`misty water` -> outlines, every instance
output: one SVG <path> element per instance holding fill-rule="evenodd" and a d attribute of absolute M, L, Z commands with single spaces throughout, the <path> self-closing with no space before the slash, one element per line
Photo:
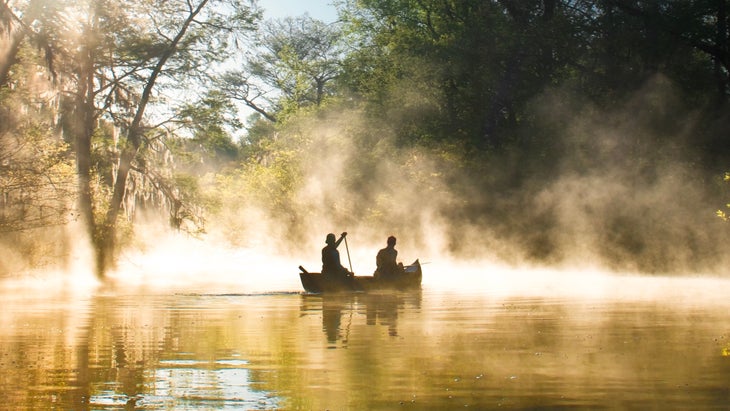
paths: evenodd
<path fill-rule="evenodd" d="M 726 408 L 730 402 L 730 281 L 724 279 L 630 276 L 583 272 L 495 270 L 476 267 L 457 269 L 425 265 L 423 287 L 419 292 L 327 295 L 303 295 L 294 268 L 269 290 L 234 281 L 207 286 L 173 287 L 134 285 L 79 287 L 71 283 L 4 286 L 1 293 L 0 364 L 0 409 L 110 410 L 115 409 L 234 409 L 333 410 L 362 409 L 399 410 L 572 408 L 687 409 Z"/>

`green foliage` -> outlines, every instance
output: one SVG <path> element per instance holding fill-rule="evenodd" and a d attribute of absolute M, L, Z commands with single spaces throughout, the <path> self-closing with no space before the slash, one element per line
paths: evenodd
<path fill-rule="evenodd" d="M 0 244 L 4 256 L 0 265 L 0 276 L 21 271 L 28 268 L 51 267 L 67 261 L 70 255 L 69 243 L 65 230 L 65 225 L 74 220 L 75 180 L 74 169 L 67 144 L 59 140 L 52 127 L 36 112 L 23 110 L 25 104 L 18 94 L 8 89 L 0 99 L 1 113 L 0 128 Z"/>
<path fill-rule="evenodd" d="M 75 196 L 75 184 L 74 171 L 68 145 L 60 139 L 54 124 L 50 120 L 54 110 L 53 102 L 40 100 L 35 93 L 44 91 L 49 84 L 43 81 L 34 81 L 25 75 L 41 57 L 32 50 L 23 49 L 18 52 L 26 59 L 26 64 L 14 66 L 10 80 L 16 87 L 0 87 L 0 233 L 4 233 L 63 225 L 71 219 Z"/>
<path fill-rule="evenodd" d="M 19 129 L 14 130 L 13 134 L 5 134 L 0 137 L 0 198 L 0 232 L 18 231 L 63 224 L 69 221 L 74 198 L 74 170 L 67 155 L 68 147 L 61 142 L 48 138 L 47 129 L 38 125 L 28 125 Z"/>
<path fill-rule="evenodd" d="M 219 224 L 219 228 L 228 240 L 235 244 L 239 244 L 249 238 L 258 238 L 256 231 L 262 229 L 267 222 L 276 222 L 282 225 L 284 232 L 289 227 L 294 227 L 300 211 L 296 198 L 296 193 L 302 178 L 301 163 L 303 146 L 295 144 L 291 141 L 286 143 L 273 139 L 263 139 L 257 143 L 249 144 L 247 157 L 236 170 L 220 174 L 216 178 L 213 190 L 209 195 L 214 201 L 210 208 Z M 268 221 L 256 217 L 261 210 L 266 210 Z"/>
<path fill-rule="evenodd" d="M 724 210 L 721 209 L 716 211 L 716 215 L 724 221 L 726 222 L 730 221 L 730 215 Z M 726 172 L 723 179 L 724 182 L 730 182 L 730 172 Z M 726 209 L 730 209 L 730 203 L 725 205 Z"/>
<path fill-rule="evenodd" d="M 308 221 L 415 229 L 433 219 L 446 221 L 448 242 L 457 248 L 465 243 L 459 232 L 493 227 L 506 242 L 523 243 L 528 256 L 548 261 L 559 256 L 561 205 L 546 198 L 545 187 L 561 187 L 564 174 L 586 177 L 620 178 L 636 191 L 674 176 L 670 165 L 686 171 L 680 174 L 707 204 L 721 195 L 702 176 L 726 169 L 728 158 L 728 2 L 644 1 L 340 0 L 341 21 L 329 25 L 306 16 L 264 22 L 253 37 L 260 14 L 253 3 L 239 0 L 199 2 L 159 0 L 58 2 L 21 1 L 10 3 L 0 22 L 8 46 L 0 51 L 0 142 L 3 146 L 0 179 L 5 230 L 65 223 L 72 203 L 80 203 L 99 247 L 110 237 L 120 243 L 133 234 L 133 218 L 140 213 L 165 215 L 174 228 L 203 233 L 206 211 L 225 217 L 231 238 L 256 222 L 256 214 L 237 220 L 239 210 L 265 210 L 285 232 L 304 232 Z M 649 243 L 637 225 L 656 220 L 617 213 L 596 224 L 616 234 L 606 236 L 614 259 L 642 254 Z M 255 111 L 242 135 L 239 103 Z M 646 199 L 642 206 L 656 209 L 658 202 Z M 666 210 L 686 203 L 664 201 Z M 79 187 L 68 187 L 75 177 Z M 117 222 L 117 211 L 127 215 Z"/>
<path fill-rule="evenodd" d="M 266 206 L 276 213 L 286 214 L 294 205 L 291 197 L 301 176 L 300 164 L 303 160 L 303 153 L 306 148 L 306 141 L 295 135 L 281 135 L 274 130 L 274 134 L 258 137 L 258 141 L 249 141 L 248 154 L 235 173 L 237 177 L 241 195 L 249 196 L 248 200 L 239 202 Z"/>
<path fill-rule="evenodd" d="M 375 116 L 402 125 L 399 135 L 411 142 L 427 139 L 467 141 L 481 151 L 509 145 L 515 130 L 524 126 L 531 115 L 527 110 L 532 99 L 547 88 L 569 83 L 579 95 L 589 96 L 602 104 L 617 104 L 659 71 L 678 84 L 695 103 L 704 103 L 704 96 L 713 95 L 716 84 L 712 53 L 701 54 L 714 27 L 707 27 L 717 11 L 707 2 L 671 2 L 660 8 L 657 3 L 607 2 L 576 3 L 557 1 L 504 2 L 479 0 L 458 2 L 391 0 L 345 2 L 345 16 L 356 47 L 347 57 L 342 82 L 374 104 Z M 727 84 L 726 69 L 721 81 Z"/>
<path fill-rule="evenodd" d="M 199 163 L 198 170 L 190 170 L 202 175 L 202 171 L 208 171 L 220 168 L 236 159 L 238 155 L 238 148 L 231 137 L 231 132 L 242 127 L 237 117 L 234 106 L 219 92 L 211 91 L 198 102 L 185 105 L 179 110 L 178 116 L 191 136 L 177 140 L 178 147 L 188 146 L 186 155 L 195 158 L 187 164 Z M 182 154 L 180 150 L 174 150 L 178 154 Z"/>
<path fill-rule="evenodd" d="M 340 72 L 340 61 L 344 52 L 341 29 L 338 24 L 326 24 L 306 15 L 265 22 L 250 43 L 250 48 L 256 51 L 249 55 L 243 69 L 231 71 L 219 81 L 219 87 L 232 98 L 240 101 L 272 121 L 284 120 L 287 116 L 295 115 L 298 110 L 320 106 L 326 99 L 335 94 L 335 81 Z"/>
<path fill-rule="evenodd" d="M 57 107 L 42 113 L 31 103 L 23 108 L 48 116 L 43 119 L 59 127 L 75 156 L 79 213 L 97 252 L 96 262 L 100 275 L 112 260 L 121 240 L 131 232 L 129 224 L 140 210 L 151 208 L 168 213 L 173 227 L 182 229 L 185 221 L 193 221 L 197 231 L 202 220 L 195 186 L 190 184 L 191 177 L 180 177 L 167 143 L 180 148 L 179 136 L 188 137 L 186 150 L 207 161 L 208 170 L 194 169 L 185 171 L 203 173 L 234 160 L 238 153 L 232 140 L 230 126 L 241 126 L 230 117 L 230 103 L 211 92 L 198 104 L 193 99 L 207 87 L 214 70 L 231 56 L 244 36 L 253 29 L 260 14 L 253 2 L 241 0 L 201 0 L 197 2 L 160 0 L 117 2 L 105 0 L 88 0 L 77 2 L 58 1 L 38 10 L 34 7 L 44 2 L 15 2 L 2 9 L 10 14 L 2 20 L 8 29 L 1 34 L 10 39 L 13 46 L 0 50 L 0 86 L 4 92 L 10 77 L 31 100 L 47 99 L 58 103 Z M 29 43 L 44 51 L 42 64 L 12 66 L 27 49 Z M 42 69 L 55 81 L 42 90 L 33 89 Z M 175 105 L 184 107 L 180 114 L 174 110 Z M 125 219 L 118 219 L 119 214 L 127 214 Z"/>
<path fill-rule="evenodd" d="M 727 26 L 719 2 L 525 1 L 360 0 L 339 2 L 345 52 L 338 56 L 340 67 L 333 84 L 333 104 L 311 107 L 301 104 L 308 89 L 296 49 L 288 43 L 267 54 L 269 68 L 295 68 L 281 81 L 268 84 L 286 95 L 252 125 L 243 146 L 241 180 L 249 178 L 242 196 L 298 221 L 323 217 L 327 223 L 418 230 L 419 222 L 444 221 L 447 245 L 466 253 L 471 238 L 484 245 L 481 232 L 491 232 L 504 257 L 556 262 L 566 257 L 566 244 L 587 234 L 569 223 L 571 211 L 587 220 L 582 224 L 598 227 L 597 254 L 618 269 L 629 267 L 650 271 L 668 269 L 674 263 L 660 260 L 673 243 L 688 243 L 704 251 L 674 257 L 683 264 L 698 264 L 716 249 L 721 234 L 704 224 L 704 215 L 682 191 L 698 193 L 694 198 L 719 198 L 703 176 L 729 160 L 727 129 L 727 62 L 720 50 L 727 50 Z M 333 176 L 318 201 L 296 197 L 295 192 L 308 188 L 309 179 L 327 180 L 329 175 L 316 169 L 317 161 L 331 166 Z M 664 212 L 687 222 L 679 228 L 657 223 Z M 615 198 L 591 198 L 594 190 L 614 193 Z M 287 168 L 285 158 L 298 158 L 298 167 Z M 620 198 L 630 199 L 645 191 L 646 195 L 621 206 Z M 674 188 L 655 193 L 671 179 Z M 552 192 L 567 189 L 564 200 Z M 715 240 L 700 241 L 702 231 Z M 319 121 L 319 128 L 307 124 Z"/>

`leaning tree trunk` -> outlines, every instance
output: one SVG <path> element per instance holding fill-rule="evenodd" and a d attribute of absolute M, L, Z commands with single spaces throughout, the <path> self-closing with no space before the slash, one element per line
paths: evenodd
<path fill-rule="evenodd" d="M 195 9 L 191 9 L 189 14 L 179 31 L 168 46 L 163 52 L 147 80 L 127 135 L 127 142 L 120 155 L 112 197 L 106 217 L 99 231 L 99 256 L 101 265 L 100 269 L 102 274 L 114 264 L 116 249 L 117 221 L 122 208 L 127 186 L 128 176 L 143 140 L 144 128 L 142 124 L 146 108 L 149 103 L 156 82 L 169 58 L 177 51 L 178 46 L 197 16 L 210 0 L 202 0 Z"/>
<path fill-rule="evenodd" d="M 121 153 L 117 170 L 111 202 L 105 219 L 102 225 L 99 227 L 97 235 L 97 262 L 100 266 L 100 275 L 103 276 L 106 271 L 114 266 L 116 257 L 117 219 L 122 209 L 122 205 L 125 197 L 127 182 L 132 163 L 139 149 L 139 143 L 135 146 L 123 149 Z"/>

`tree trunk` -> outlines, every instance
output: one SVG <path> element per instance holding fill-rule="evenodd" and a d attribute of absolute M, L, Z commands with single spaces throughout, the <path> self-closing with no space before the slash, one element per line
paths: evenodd
<path fill-rule="evenodd" d="M 99 239 L 97 225 L 94 214 L 94 199 L 91 185 L 92 139 L 96 126 L 96 112 L 94 102 L 94 64 L 93 47 L 87 45 L 82 52 L 79 59 L 79 87 L 74 107 L 75 113 L 73 125 L 76 158 L 78 193 L 78 204 L 81 220 L 95 253 L 94 269 L 99 277 L 103 277 L 103 266 L 104 254 L 98 243 Z"/>
<path fill-rule="evenodd" d="M 13 29 L 9 29 L 8 35 L 10 38 L 9 46 L 7 51 L 4 56 L 0 57 L 0 86 L 7 86 L 10 80 L 10 69 L 17 60 L 17 55 L 20 49 L 21 43 L 24 37 L 24 33 L 21 31 L 14 31 Z"/>
<path fill-rule="evenodd" d="M 97 251 L 98 264 L 100 264 L 102 274 L 114 266 L 117 248 L 116 243 L 118 217 L 122 209 L 122 205 L 126 194 L 127 182 L 132 163 L 138 151 L 138 146 L 123 149 L 120 155 L 112 196 L 106 217 L 98 232 Z"/>
<path fill-rule="evenodd" d="M 127 143 L 121 152 L 112 196 L 105 220 L 99 231 L 97 252 L 98 262 L 102 265 L 98 268 L 102 274 L 109 268 L 113 266 L 116 252 L 116 235 L 118 217 L 121 211 L 126 192 L 129 173 L 132 168 L 132 164 L 141 146 L 145 130 L 142 124 L 146 108 L 149 103 L 156 82 L 169 58 L 175 53 L 180 42 L 197 16 L 210 0 L 202 0 L 195 9 L 191 8 L 190 13 L 177 34 L 160 57 L 145 84 L 134 118 L 131 122 L 127 136 Z"/>

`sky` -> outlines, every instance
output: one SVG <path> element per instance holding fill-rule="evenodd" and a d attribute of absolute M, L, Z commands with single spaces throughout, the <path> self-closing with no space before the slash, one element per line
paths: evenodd
<path fill-rule="evenodd" d="M 289 16 L 299 16 L 308 13 L 311 17 L 328 22 L 336 21 L 336 9 L 332 4 L 332 0 L 259 0 L 258 5 L 266 11 L 264 15 L 266 19 L 275 18 L 281 18 Z"/>

